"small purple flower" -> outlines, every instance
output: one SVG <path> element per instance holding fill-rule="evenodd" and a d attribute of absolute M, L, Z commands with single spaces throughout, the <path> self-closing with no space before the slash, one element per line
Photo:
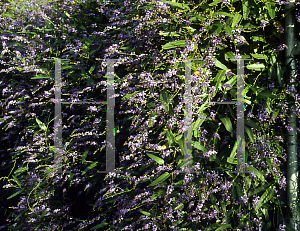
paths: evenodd
<path fill-rule="evenodd" d="M 268 21 L 264 21 L 259 25 L 265 27 L 265 25 L 269 23 Z"/>
<path fill-rule="evenodd" d="M 260 198 L 258 195 L 257 198 L 254 194 L 255 199 L 253 201 L 252 207 L 255 208 L 258 204 Z M 255 217 L 254 219 L 256 219 Z"/>

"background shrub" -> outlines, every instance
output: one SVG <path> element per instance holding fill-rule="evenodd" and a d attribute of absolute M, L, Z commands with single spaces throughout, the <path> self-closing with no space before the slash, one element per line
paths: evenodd
<path fill-rule="evenodd" d="M 105 2 L 85 1 L 59 1 L 54 3 L 40 5 L 27 2 L 32 9 L 15 7 L 5 12 L 7 5 L 2 5 L 1 29 L 2 48 L 1 69 L 2 109 L 1 134 L 3 146 L 1 151 L 2 165 L 1 173 L 3 177 L 1 205 L 8 217 L 2 224 L 10 229 L 107 229 L 131 230 L 154 229 L 195 229 L 199 227 L 212 230 L 219 228 L 246 229 L 261 228 L 272 230 L 281 227 L 289 211 L 276 195 L 284 197 L 286 160 L 284 136 L 288 127 L 284 121 L 288 114 L 287 96 L 269 97 L 271 92 L 275 95 L 288 94 L 288 69 L 282 73 L 282 85 L 278 83 L 277 73 L 285 60 L 279 54 L 284 46 L 277 41 L 281 38 L 280 27 L 272 24 L 280 18 L 280 4 L 273 8 L 277 16 L 270 21 L 270 12 L 263 3 L 252 1 L 249 14 L 232 28 L 233 18 L 229 15 L 244 11 L 241 2 L 236 1 L 229 5 L 225 2 L 213 5 L 208 2 L 191 2 L 180 5 L 158 1 L 109 1 Z M 194 100 L 203 101 L 232 100 L 235 96 L 234 78 L 237 64 L 228 60 L 238 57 L 249 58 L 256 54 L 266 55 L 265 70 L 259 73 L 246 70 L 246 97 L 251 103 L 245 105 L 245 114 L 249 130 L 246 137 L 246 159 L 256 174 L 238 176 L 227 172 L 236 168 L 234 162 L 227 162 L 234 150 L 235 134 L 229 134 L 221 118 L 227 117 L 233 129 L 236 122 L 235 106 L 208 106 L 197 116 L 202 104 L 193 103 L 193 122 L 199 121 L 202 115 L 207 117 L 197 131 L 194 122 L 193 141 L 198 145 L 193 152 L 195 169 L 202 170 L 197 174 L 178 173 L 183 159 L 184 83 L 184 58 L 199 58 L 202 62 L 192 64 L 192 89 Z M 124 174 L 101 174 L 96 170 L 105 170 L 105 105 L 93 107 L 84 105 L 62 106 L 64 157 L 64 170 L 70 170 L 70 174 L 56 175 L 53 171 L 53 129 L 54 67 L 53 62 L 44 60 L 51 57 L 71 60 L 62 64 L 62 99 L 103 101 L 106 97 L 105 86 L 106 64 L 97 59 L 116 58 L 116 106 L 115 110 L 117 166 Z M 167 49 L 171 42 L 186 40 L 188 44 Z M 167 179 L 152 187 L 146 187 L 156 179 L 165 175 Z M 150 153 L 164 160 L 163 167 L 151 158 Z M 220 91 L 217 87 L 217 77 L 221 77 L 223 86 Z M 44 132 L 35 119 L 39 120 L 48 128 Z M 83 132 L 92 132 L 92 137 L 86 137 Z M 226 12 L 222 16 L 212 12 Z M 12 199 L 5 199 L 16 192 Z M 225 64 L 227 69 L 223 70 L 221 64 Z M 165 98 L 172 98 L 165 104 Z"/>

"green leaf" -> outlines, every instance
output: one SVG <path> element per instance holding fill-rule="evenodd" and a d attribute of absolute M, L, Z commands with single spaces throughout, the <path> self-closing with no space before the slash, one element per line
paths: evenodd
<path fill-rule="evenodd" d="M 263 194 L 260 199 L 257 206 L 255 208 L 256 212 L 259 209 L 270 200 L 272 199 L 274 192 L 273 188 L 268 188 Z"/>
<path fill-rule="evenodd" d="M 237 142 L 234 143 L 234 148 L 233 146 L 230 156 L 231 157 L 233 157 L 231 158 L 235 157 L 237 149 Z"/>
<path fill-rule="evenodd" d="M 140 212 L 145 215 L 150 217 L 151 214 L 148 212 L 143 211 L 141 210 Z"/>
<path fill-rule="evenodd" d="M 25 171 L 29 170 L 26 168 L 28 167 L 21 167 L 17 169 L 14 173 L 15 176 L 17 176 L 24 172 Z"/>
<path fill-rule="evenodd" d="M 44 131 L 48 130 L 47 129 L 44 123 L 43 123 L 37 118 L 35 118 L 40 128 Z"/>
<path fill-rule="evenodd" d="M 209 6 L 213 6 L 217 5 L 217 4 L 222 2 L 222 0 L 217 0 L 213 1 L 213 2 L 209 4 Z"/>
<path fill-rule="evenodd" d="M 90 74 L 94 71 L 95 67 L 95 65 L 94 65 L 90 68 L 89 72 Z"/>
<path fill-rule="evenodd" d="M 233 28 L 238 24 L 242 17 L 243 16 L 238 13 L 236 13 L 233 19 L 231 27 Z"/>
<path fill-rule="evenodd" d="M 178 47 L 186 47 L 186 40 L 180 40 L 176 41 L 170 42 L 162 46 L 162 49 L 170 49 Z"/>
<path fill-rule="evenodd" d="M 220 89 L 221 88 L 221 84 L 220 84 L 226 77 L 224 75 L 226 72 L 226 70 L 220 70 L 222 71 L 218 71 L 218 72 L 215 79 L 217 81 L 216 84 L 216 89 Z"/>
<path fill-rule="evenodd" d="M 200 113 L 202 114 L 198 114 L 199 116 L 197 120 L 196 119 L 196 123 L 195 121 L 193 125 L 193 130 L 197 130 L 203 123 L 206 119 L 206 114 L 204 113 Z M 203 117 L 204 117 L 204 119 L 200 118 Z"/>
<path fill-rule="evenodd" d="M 156 185 L 161 183 L 167 179 L 168 177 L 169 179 L 170 174 L 167 172 L 166 172 L 160 176 L 155 180 L 148 186 L 147 187 L 155 186 Z"/>
<path fill-rule="evenodd" d="M 99 163 L 97 162 L 95 162 L 91 164 L 82 172 L 81 176 L 82 175 L 83 175 L 88 171 L 93 168 Z"/>
<path fill-rule="evenodd" d="M 250 55 L 256 59 L 263 59 L 267 60 L 268 58 L 266 55 L 262 54 L 252 54 Z"/>
<path fill-rule="evenodd" d="M 228 157 L 227 160 L 228 163 L 233 164 L 237 164 L 237 158 Z"/>
<path fill-rule="evenodd" d="M 21 188 L 21 186 L 20 181 L 15 177 L 17 176 L 12 175 L 12 176 L 20 188 Z"/>
<path fill-rule="evenodd" d="M 83 153 L 82 158 L 82 163 L 86 162 L 86 158 L 89 151 L 90 150 L 87 150 Z"/>
<path fill-rule="evenodd" d="M 265 181 L 264 175 L 258 170 L 254 167 L 253 166 L 249 166 L 247 169 L 247 171 L 249 171 L 253 173 L 263 182 Z"/>
<path fill-rule="evenodd" d="M 212 14 L 213 16 L 222 15 L 231 17 L 235 17 L 231 14 L 226 12 L 215 12 Z"/>
<path fill-rule="evenodd" d="M 46 1 L 41 3 L 42 2 L 37 2 L 38 5 L 46 4 L 47 3 L 51 3 L 59 1 L 60 0 L 48 0 L 50 1 Z"/>
<path fill-rule="evenodd" d="M 71 18 L 70 14 L 68 12 L 64 11 L 65 15 L 69 18 Z"/>
<path fill-rule="evenodd" d="M 215 66 L 216 66 L 223 70 L 228 70 L 228 68 L 218 60 L 215 58 L 212 59 L 215 61 Z"/>
<path fill-rule="evenodd" d="M 206 104 L 202 104 L 200 108 L 198 109 L 197 113 L 199 114 L 207 108 L 209 106 Z M 204 115 L 206 115 L 205 113 Z"/>
<path fill-rule="evenodd" d="M 189 33 L 193 34 L 192 33 L 197 29 L 195 29 L 189 26 L 185 27 L 182 27 L 185 29 L 189 31 Z"/>
<path fill-rule="evenodd" d="M 234 56 L 232 51 L 227 51 L 229 52 L 226 52 L 224 56 L 226 57 L 224 57 L 227 62 L 229 59 L 234 59 Z"/>
<path fill-rule="evenodd" d="M 10 199 L 16 196 L 24 191 L 24 189 L 22 189 L 18 191 L 6 199 Z"/>
<path fill-rule="evenodd" d="M 232 27 L 231 29 L 230 25 L 227 25 L 225 28 L 225 32 L 226 32 L 230 35 L 232 35 Z M 234 55 L 233 58 L 231 59 L 234 59 Z"/>
<path fill-rule="evenodd" d="M 239 200 L 241 198 L 242 194 L 242 190 L 241 185 L 236 182 L 234 182 L 233 185 L 232 189 L 233 191 L 233 199 L 235 200 Z"/>
<path fill-rule="evenodd" d="M 173 146 L 172 145 L 175 141 L 174 136 L 171 130 L 169 131 L 170 130 L 165 130 L 166 132 L 169 145 L 169 146 Z"/>
<path fill-rule="evenodd" d="M 55 190 L 54 187 L 51 187 L 50 191 L 52 195 L 53 197 L 54 195 Z"/>
<path fill-rule="evenodd" d="M 251 39 L 254 41 L 260 41 L 266 43 L 265 37 L 264 39 L 263 36 L 253 36 Z"/>
<path fill-rule="evenodd" d="M 233 227 L 229 224 L 226 224 L 222 225 L 214 231 L 219 231 L 229 228 L 233 229 L 231 228 Z"/>
<path fill-rule="evenodd" d="M 231 77 L 225 84 L 230 84 L 231 87 L 236 83 L 237 79 L 237 75 L 235 75 Z"/>
<path fill-rule="evenodd" d="M 1 15 L 5 17 L 6 15 L 6 17 L 10 17 L 13 18 L 14 16 L 15 15 L 9 13 L 5 13 Z"/>
<path fill-rule="evenodd" d="M 206 153 L 207 151 L 207 149 L 198 142 L 196 141 L 192 141 L 192 145 L 193 147 Z"/>
<path fill-rule="evenodd" d="M 38 79 L 49 78 L 47 79 L 51 78 L 51 76 L 37 75 L 37 76 L 30 78 L 33 79 Z"/>
<path fill-rule="evenodd" d="M 278 62 L 276 63 L 277 67 L 277 73 L 278 81 L 281 87 L 282 82 L 281 84 L 281 79 L 283 79 L 283 73 L 281 67 L 281 66 Z"/>
<path fill-rule="evenodd" d="M 184 208 L 184 204 L 182 203 L 176 207 L 175 210 L 178 210 L 176 209 L 181 210 Z"/>
<path fill-rule="evenodd" d="M 184 151 L 183 140 L 184 138 L 182 134 L 178 136 L 175 138 L 175 141 L 179 146 L 181 150 L 181 152 L 184 156 Z"/>
<path fill-rule="evenodd" d="M 273 112 L 273 116 L 272 114 L 273 119 L 276 119 L 277 115 L 278 115 L 280 110 L 278 109 L 274 109 Z"/>
<path fill-rule="evenodd" d="M 259 99 L 264 98 L 262 99 L 273 98 L 278 99 L 282 96 L 277 95 L 273 95 L 270 91 L 266 90 L 267 91 L 262 91 L 257 97 L 256 99 Z"/>
<path fill-rule="evenodd" d="M 167 3 L 171 4 L 172 7 L 173 5 L 173 7 L 181 9 L 190 11 L 190 10 L 189 6 L 183 3 L 179 3 L 171 1 L 164 1 Z"/>
<path fill-rule="evenodd" d="M 249 1 L 247 0 L 243 0 L 243 4 L 242 2 L 243 6 L 243 16 L 245 20 L 246 20 L 246 19 L 248 16 L 250 12 Z"/>
<path fill-rule="evenodd" d="M 251 121 L 245 120 L 245 124 L 250 127 L 252 127 L 258 130 L 260 130 L 260 128 L 254 121 L 250 120 Z"/>
<path fill-rule="evenodd" d="M 165 195 L 166 193 L 167 192 L 163 189 L 161 189 L 156 193 L 155 193 L 151 196 L 151 200 L 153 200 L 158 197 L 161 196 Z"/>
<path fill-rule="evenodd" d="M 254 143 L 254 138 L 252 130 L 246 126 L 245 125 L 245 129 L 248 136 L 252 143 Z"/>
<path fill-rule="evenodd" d="M 227 131 L 229 131 L 231 134 L 233 132 L 232 125 L 232 124 L 229 117 L 223 117 L 225 118 L 220 118 L 220 119 L 224 125 Z"/>
<path fill-rule="evenodd" d="M 180 34 L 179 34 L 175 32 L 170 32 L 172 31 L 168 32 L 160 31 L 160 33 L 159 34 L 166 37 L 180 37 Z"/>
<path fill-rule="evenodd" d="M 105 222 L 100 224 L 99 224 L 91 228 L 90 230 L 94 230 L 98 228 L 101 228 L 108 225 L 109 224 Z"/>
<path fill-rule="evenodd" d="M 178 162 L 177 167 L 178 171 L 181 167 L 189 165 L 194 163 L 195 162 L 191 159 L 188 160 L 184 159 L 180 159 Z"/>
<path fill-rule="evenodd" d="M 137 90 L 136 92 L 125 95 L 122 99 L 123 100 L 125 100 L 129 98 L 138 93 L 139 93 Z"/>
<path fill-rule="evenodd" d="M 271 3 L 266 3 L 267 8 L 269 15 L 271 18 L 271 19 L 275 18 L 275 9 L 273 8 L 273 4 Z"/>
<path fill-rule="evenodd" d="M 160 93 L 160 101 L 167 103 L 169 103 L 170 99 L 170 96 L 165 89 Z"/>
<path fill-rule="evenodd" d="M 14 220 L 14 221 L 18 220 L 18 218 L 22 216 L 26 211 L 26 210 L 22 211 Z M 44 211 L 47 212 L 48 214 L 48 211 Z"/>
<path fill-rule="evenodd" d="M 263 71 L 265 68 L 264 64 L 249 64 L 251 65 L 247 65 L 246 68 L 249 69 L 254 69 L 256 71 Z"/>
<path fill-rule="evenodd" d="M 162 165 L 164 165 L 164 160 L 156 156 L 151 154 L 147 154 L 148 156 L 159 164 Z"/>

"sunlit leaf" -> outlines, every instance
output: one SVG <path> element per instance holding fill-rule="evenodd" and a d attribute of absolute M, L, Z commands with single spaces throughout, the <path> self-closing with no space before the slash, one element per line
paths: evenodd
<path fill-rule="evenodd" d="M 152 215 L 148 212 L 143 211 L 141 210 L 140 212 L 145 215 L 148 216 Z"/>
<path fill-rule="evenodd" d="M 178 47 L 186 47 L 186 40 L 180 40 L 176 41 L 170 42 L 162 46 L 162 49 L 170 49 Z"/>
<path fill-rule="evenodd" d="M 246 21 L 246 19 L 248 16 L 250 12 L 249 1 L 248 0 L 244 0 L 242 1 L 243 7 L 243 17 Z"/>
<path fill-rule="evenodd" d="M 228 68 L 218 60 L 215 58 L 212 59 L 215 61 L 215 66 L 216 66 L 223 70 L 228 70 Z"/>
<path fill-rule="evenodd" d="M 44 131 L 48 130 L 47 129 L 47 128 L 44 123 L 43 123 L 37 118 L 35 118 L 40 128 Z"/>
<path fill-rule="evenodd" d="M 162 165 L 164 165 L 164 160 L 156 156 L 151 154 L 147 154 L 148 156 L 159 164 Z"/>
<path fill-rule="evenodd" d="M 170 174 L 167 172 L 166 172 L 160 176 L 155 180 L 148 186 L 147 187 L 155 186 L 156 185 L 161 183 L 167 179 L 168 177 L 169 179 Z"/>
<path fill-rule="evenodd" d="M 175 210 L 178 210 L 176 209 L 181 210 L 184 208 L 184 204 L 182 203 L 176 207 Z"/>
<path fill-rule="evenodd" d="M 240 21 L 242 17 L 243 16 L 238 13 L 236 13 L 233 19 L 231 27 L 234 28 Z"/>
<path fill-rule="evenodd" d="M 98 162 L 95 162 L 91 164 L 82 172 L 81 176 L 82 175 L 83 175 L 88 171 L 96 166 L 97 166 Z"/>
<path fill-rule="evenodd" d="M 16 196 L 24 191 L 24 189 L 22 189 L 18 191 L 6 199 L 10 199 Z"/>
<path fill-rule="evenodd" d="M 229 131 L 231 134 L 233 130 L 231 121 L 229 117 L 223 117 L 225 118 L 220 118 L 220 119 L 224 125 L 227 131 Z"/>

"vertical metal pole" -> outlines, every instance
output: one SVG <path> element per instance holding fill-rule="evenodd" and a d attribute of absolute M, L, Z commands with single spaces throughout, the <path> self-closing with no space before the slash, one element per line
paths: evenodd
<path fill-rule="evenodd" d="M 288 130 L 287 147 L 288 154 L 287 173 L 287 194 L 288 204 L 290 208 L 293 216 L 289 218 L 289 222 L 292 227 L 296 230 L 298 230 L 297 225 L 297 221 L 300 221 L 299 213 L 297 210 L 297 203 L 299 194 L 298 181 L 298 176 L 297 145 L 297 117 L 295 113 L 295 107 L 294 103 L 291 107 L 291 112 L 288 121 L 288 126 L 291 128 Z M 296 42 L 295 42 L 294 19 L 294 13 L 293 11 L 286 15 L 285 21 L 286 35 L 285 40 L 287 47 L 285 52 L 286 58 L 286 66 L 291 60 L 291 72 L 290 74 L 291 82 L 295 82 L 295 72 L 296 64 L 294 59 L 293 50 L 295 47 Z M 288 10 L 294 6 L 289 5 L 285 5 L 285 9 Z M 295 90 L 295 86 L 293 85 L 290 87 Z M 294 3 L 294 0 L 290 0 L 290 3 Z"/>
<path fill-rule="evenodd" d="M 61 106 L 61 60 L 56 58 L 55 63 L 55 115 L 54 128 L 55 134 L 54 141 L 55 153 L 54 160 L 55 168 L 58 168 L 58 173 L 62 174 L 62 127 Z"/>
<path fill-rule="evenodd" d="M 114 66 L 113 66 L 115 59 L 110 59 L 108 60 L 107 61 L 107 111 L 107 132 L 106 139 L 107 143 L 106 150 L 106 171 L 109 172 L 114 172 L 115 170 L 115 146 L 114 125 L 114 111 L 115 103 L 114 92 L 115 94 L 114 87 Z"/>
<path fill-rule="evenodd" d="M 184 136 L 184 146 L 185 164 L 189 163 L 188 164 L 185 169 L 186 173 L 189 173 L 192 166 L 191 164 L 192 160 L 192 149 L 191 145 L 192 135 L 192 126 L 191 121 L 192 117 L 191 106 L 191 98 L 192 100 L 191 93 L 191 60 L 187 60 L 185 63 L 185 100 L 184 98 L 185 104 L 185 116 L 184 129 L 185 127 Z"/>
<path fill-rule="evenodd" d="M 238 157 L 237 166 L 237 170 L 240 174 L 245 172 L 245 164 L 244 166 L 245 160 L 245 143 L 244 126 L 245 122 L 244 121 L 244 103 L 245 105 L 244 98 L 244 60 L 242 59 L 238 59 L 237 62 L 238 62 L 237 69 L 237 126 L 236 130 L 237 142 L 237 159 Z"/>

